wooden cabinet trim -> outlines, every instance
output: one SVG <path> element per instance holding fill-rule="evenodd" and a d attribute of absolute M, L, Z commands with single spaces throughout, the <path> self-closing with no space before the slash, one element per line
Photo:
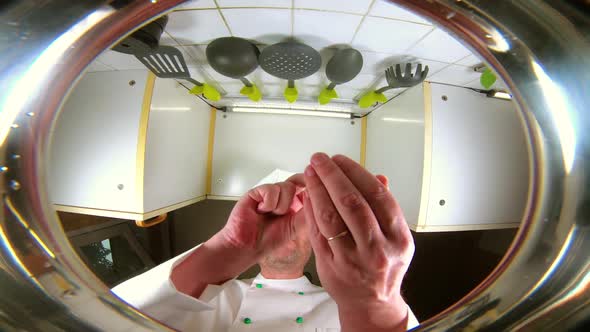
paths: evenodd
<path fill-rule="evenodd" d="M 410 225 L 413 230 L 419 229 L 421 231 L 426 227 L 430 190 L 432 159 L 432 127 L 433 129 L 432 120 L 432 106 L 431 87 L 429 82 L 425 81 L 422 86 L 423 87 L 424 105 L 424 156 L 423 167 L 422 186 L 420 198 L 420 207 L 418 217 L 418 225 Z"/>
<path fill-rule="evenodd" d="M 143 99 L 138 133 L 136 161 L 136 200 L 137 200 L 136 204 L 139 211 L 143 211 L 144 207 L 144 183 L 145 161 L 147 139 L 147 135 L 151 105 L 156 76 L 152 72 L 148 72 L 148 74 Z"/>
<path fill-rule="evenodd" d="M 206 176 L 206 183 L 205 194 L 208 195 L 211 193 L 212 187 L 213 158 L 214 147 L 215 133 L 216 117 L 217 117 L 215 108 L 211 108 L 210 116 L 209 133 L 208 143 L 207 162 L 206 169 L 207 167 Z"/>

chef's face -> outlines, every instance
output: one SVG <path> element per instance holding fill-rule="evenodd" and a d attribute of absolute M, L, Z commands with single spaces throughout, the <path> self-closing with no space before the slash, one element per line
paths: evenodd
<path fill-rule="evenodd" d="M 295 231 L 291 240 L 286 242 L 269 252 L 259 263 L 262 269 L 271 269 L 275 271 L 294 272 L 300 272 L 302 273 L 305 266 L 311 256 L 312 250 L 308 235 L 307 227 L 304 221 L 296 223 Z"/>

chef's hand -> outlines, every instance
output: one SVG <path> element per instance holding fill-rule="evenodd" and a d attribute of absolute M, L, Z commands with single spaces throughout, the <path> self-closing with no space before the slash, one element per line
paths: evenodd
<path fill-rule="evenodd" d="M 248 254 L 253 260 L 253 264 L 268 251 L 293 238 L 297 228 L 306 226 L 302 209 L 302 202 L 298 195 L 303 191 L 304 183 L 302 174 L 295 174 L 285 181 L 273 184 L 265 184 L 252 189 L 242 196 L 233 209 L 224 228 L 219 233 L 227 244 L 239 250 L 242 255 Z"/>
<path fill-rule="evenodd" d="M 188 295 L 198 298 L 208 284 L 220 284 L 237 276 L 255 264 L 263 256 L 265 252 L 279 246 L 294 236 L 294 232 L 301 231 L 307 231 L 300 196 L 304 183 L 302 174 L 296 174 L 284 182 L 273 184 L 267 184 L 251 189 L 238 201 L 232 211 L 224 228 L 196 249 L 173 269 L 170 278 L 177 290 Z"/>
<path fill-rule="evenodd" d="M 307 190 L 307 196 L 304 202 L 304 210 L 310 233 L 310 238 L 315 255 L 318 273 L 323 286 L 336 302 L 343 331 L 405 331 L 408 317 L 407 306 L 400 293 L 401 284 L 414 252 L 414 246 L 412 237 L 399 206 L 387 187 L 387 182 L 384 177 L 375 177 L 357 163 L 346 157 L 338 155 L 331 158 L 322 153 L 315 153 L 311 159 L 311 165 L 306 168 L 304 177 Z M 343 232 L 347 234 L 328 241 L 327 239 Z"/>

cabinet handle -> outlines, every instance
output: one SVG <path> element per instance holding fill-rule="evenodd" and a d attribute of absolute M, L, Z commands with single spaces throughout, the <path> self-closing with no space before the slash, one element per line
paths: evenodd
<path fill-rule="evenodd" d="M 167 216 L 167 212 L 163 214 L 146 220 L 136 220 L 135 222 L 138 227 L 147 228 L 147 227 L 151 227 L 160 223 L 161 223 L 166 220 Z"/>

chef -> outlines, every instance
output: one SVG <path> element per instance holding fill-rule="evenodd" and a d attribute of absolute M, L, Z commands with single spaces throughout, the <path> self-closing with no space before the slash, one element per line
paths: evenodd
<path fill-rule="evenodd" d="M 338 155 L 331 158 L 323 153 L 315 153 L 303 174 L 297 174 L 282 182 L 257 186 L 244 195 L 236 204 L 222 230 L 197 247 L 113 288 L 113 292 L 126 302 L 171 327 L 183 331 L 339 331 L 404 331 L 418 325 L 417 320 L 401 296 L 401 283 L 414 251 L 412 238 L 400 208 L 388 189 L 386 177 L 373 175 L 351 159 Z M 304 267 L 314 249 L 318 274 L 324 288 L 313 285 L 303 274 Z M 254 264 L 260 265 L 261 272 L 255 279 L 239 280 L 235 278 Z"/>

